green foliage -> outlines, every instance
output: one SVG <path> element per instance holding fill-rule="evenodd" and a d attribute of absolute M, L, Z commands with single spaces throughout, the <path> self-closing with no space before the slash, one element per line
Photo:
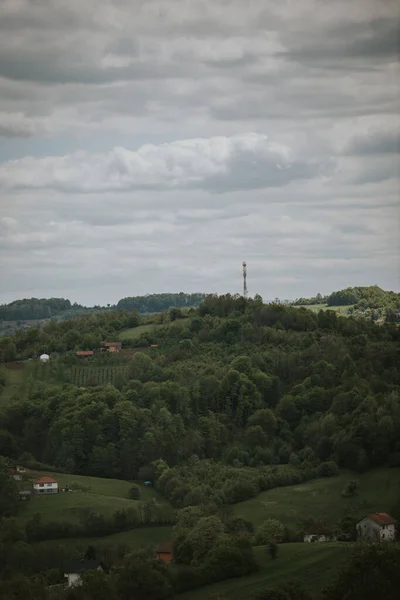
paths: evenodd
<path fill-rule="evenodd" d="M 264 545 L 268 544 L 273 541 L 273 537 L 277 535 L 282 535 L 284 531 L 284 527 L 281 522 L 276 519 L 268 518 L 270 519 L 265 520 L 256 531 L 256 535 L 255 537 L 257 545 Z"/>
<path fill-rule="evenodd" d="M 135 485 L 136 486 L 132 486 L 129 491 L 129 497 L 134 500 L 140 500 L 141 496 L 140 489 L 139 487 Z"/>
<path fill-rule="evenodd" d="M 400 587 L 400 549 L 398 545 L 381 544 L 363 546 L 359 548 L 348 564 L 343 568 L 336 581 L 326 591 L 323 596 L 323 600 L 336 600 L 341 597 L 347 600 L 374 600 L 378 598 L 385 598 L 385 600 L 397 600 Z"/>
<path fill-rule="evenodd" d="M 268 552 L 272 560 L 274 560 L 277 558 L 278 552 L 278 545 L 276 542 L 272 541 L 271 540 L 268 544 Z"/>
<path fill-rule="evenodd" d="M 339 469 L 335 461 L 325 461 L 327 462 L 322 462 L 318 467 L 316 472 L 318 477 L 328 477 L 335 476 L 339 474 Z"/>
<path fill-rule="evenodd" d="M 346 484 L 342 491 L 342 496 L 347 497 L 352 497 L 356 495 L 358 484 L 356 480 L 351 480 L 346 483 Z"/>

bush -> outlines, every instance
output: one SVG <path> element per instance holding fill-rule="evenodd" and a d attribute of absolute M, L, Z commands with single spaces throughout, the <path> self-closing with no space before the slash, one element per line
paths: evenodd
<path fill-rule="evenodd" d="M 141 496 L 141 492 L 139 487 L 135 485 L 131 487 L 128 493 L 129 498 L 135 500 L 140 500 Z"/>
<path fill-rule="evenodd" d="M 325 462 L 322 462 L 317 468 L 317 477 L 328 477 L 335 476 L 339 474 L 339 470 L 338 466 L 335 461 L 329 461 Z"/>
<path fill-rule="evenodd" d="M 257 545 L 265 545 L 272 541 L 273 536 L 278 535 L 283 535 L 284 531 L 284 528 L 281 522 L 275 519 L 268 519 L 256 530 L 256 541 Z"/>
<path fill-rule="evenodd" d="M 268 552 L 272 560 L 274 560 L 277 558 L 278 550 L 278 546 L 276 542 L 269 542 L 268 547 Z"/>
<path fill-rule="evenodd" d="M 342 491 L 342 496 L 345 497 L 352 497 L 356 494 L 357 490 L 358 484 L 356 480 L 350 480 L 345 486 Z"/>

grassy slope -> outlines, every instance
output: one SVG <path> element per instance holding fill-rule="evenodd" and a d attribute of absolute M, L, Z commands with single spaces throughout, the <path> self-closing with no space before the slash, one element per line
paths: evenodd
<path fill-rule="evenodd" d="M 347 316 L 347 312 L 349 308 L 353 307 L 355 305 L 335 306 L 329 306 L 326 304 L 317 304 L 313 305 L 309 305 L 305 306 L 302 307 L 310 310 L 314 312 L 318 312 L 321 310 L 332 310 L 338 313 L 343 316 Z M 300 308 L 302 306 L 298 305 L 293 306 L 296 308 Z"/>
<path fill-rule="evenodd" d="M 345 470 L 337 477 L 314 480 L 300 485 L 278 488 L 261 493 L 256 497 L 236 505 L 235 513 L 239 516 L 249 520 L 257 527 L 266 519 L 270 517 L 279 519 L 285 525 L 295 527 L 301 517 L 312 516 L 316 519 L 326 519 L 327 523 L 335 526 L 347 507 L 351 507 L 360 518 L 370 512 L 390 512 L 391 508 L 400 496 L 400 468 L 392 469 L 376 469 L 360 475 Z M 349 479 L 356 479 L 359 483 L 359 491 L 353 499 L 343 498 L 340 493 Z"/>
<path fill-rule="evenodd" d="M 152 324 L 140 325 L 137 327 L 124 330 L 119 333 L 119 340 L 131 339 L 129 340 L 137 339 L 143 334 L 150 333 L 160 327 L 162 325 Z"/>
<path fill-rule="evenodd" d="M 155 547 L 160 541 L 170 541 L 172 538 L 172 526 L 154 526 L 150 527 L 140 528 L 103 537 L 87 538 L 73 538 L 58 540 L 53 540 L 35 543 L 35 547 L 39 547 L 43 544 L 47 546 L 55 547 L 63 546 L 67 551 L 80 552 L 84 552 L 89 545 L 96 545 L 111 544 L 115 545 L 123 544 L 128 546 L 133 549 L 137 549 L 146 546 Z"/>
<path fill-rule="evenodd" d="M 256 555 L 261 568 L 259 572 L 237 579 L 231 579 L 182 594 L 178 596 L 180 600 L 211 600 L 219 595 L 223 595 L 232 600 L 251 600 L 257 593 L 266 588 L 274 587 L 294 579 L 301 581 L 308 590 L 317 593 L 334 577 L 339 565 L 345 561 L 351 551 L 350 545 L 335 543 L 313 544 L 297 543 L 279 545 L 278 558 L 273 562 L 263 546 L 255 549 Z"/>
<path fill-rule="evenodd" d="M 43 521 L 60 520 L 67 520 L 72 521 L 78 518 L 80 509 L 89 507 L 105 515 L 109 515 L 120 509 L 127 509 L 134 506 L 138 506 L 138 501 L 128 499 L 128 493 L 133 484 L 127 481 L 55 473 L 50 475 L 58 481 L 60 489 L 66 485 L 71 486 L 74 482 L 91 489 L 86 492 L 79 491 L 52 495 L 34 496 L 31 501 L 22 504 L 17 519 L 24 523 L 36 513 L 40 514 Z M 154 490 L 141 485 L 141 500 L 145 501 L 155 497 L 161 501 Z M 31 482 L 42 474 L 31 472 L 29 476 Z M 20 485 L 24 489 L 29 489 L 31 483 L 24 482 Z"/>

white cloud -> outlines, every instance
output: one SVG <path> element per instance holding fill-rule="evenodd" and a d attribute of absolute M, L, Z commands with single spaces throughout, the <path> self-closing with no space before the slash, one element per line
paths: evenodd
<path fill-rule="evenodd" d="M 119 146 L 106 154 L 90 155 L 82 151 L 68 156 L 39 158 L 27 157 L 5 163 L 0 167 L 0 185 L 5 188 L 49 188 L 85 192 L 144 189 L 202 188 L 221 192 L 234 189 L 246 189 L 281 186 L 295 179 L 311 177 L 317 173 L 319 166 L 291 156 L 290 149 L 285 145 L 269 141 L 266 135 L 251 133 L 229 137 L 188 139 L 160 145 L 146 144 L 134 152 Z"/>

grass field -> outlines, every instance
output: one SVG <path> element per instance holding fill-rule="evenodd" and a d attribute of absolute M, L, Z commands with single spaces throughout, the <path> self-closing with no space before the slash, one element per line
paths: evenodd
<path fill-rule="evenodd" d="M 314 544 L 300 543 L 283 544 L 279 546 L 277 559 L 272 562 L 264 546 L 255 549 L 257 560 L 261 567 L 260 571 L 249 576 L 227 580 L 178 595 L 179 600 L 211 600 L 220 596 L 232 600 L 252 600 L 256 594 L 267 588 L 275 587 L 294 579 L 301 582 L 309 591 L 317 594 L 335 577 L 338 567 L 346 561 L 352 550 L 351 544 L 329 543 Z"/>
<path fill-rule="evenodd" d="M 153 526 L 147 527 L 139 528 L 103 537 L 87 538 L 71 538 L 59 540 L 51 540 L 44 542 L 38 542 L 34 545 L 39 548 L 41 544 L 53 547 L 63 546 L 67 551 L 80 552 L 84 552 L 89 545 L 116 544 L 123 544 L 129 546 L 133 550 L 148 546 L 155 546 L 162 541 L 170 541 L 172 538 L 172 526 Z"/>
<path fill-rule="evenodd" d="M 400 496 L 400 468 L 371 470 L 364 474 L 355 474 L 344 470 L 338 477 L 319 479 L 299 485 L 277 488 L 261 493 L 256 497 L 235 505 L 235 514 L 252 522 L 256 528 L 267 518 L 278 518 L 284 525 L 295 527 L 299 522 L 301 518 L 311 516 L 318 520 L 325 519 L 330 526 L 335 525 L 342 516 L 347 508 L 351 508 L 357 516 L 361 517 L 371 512 L 389 512 Z M 359 483 L 358 493 L 351 499 L 342 497 L 341 492 L 346 483 L 352 479 L 356 479 Z"/>
<path fill-rule="evenodd" d="M 156 330 L 162 326 L 158 324 L 150 323 L 152 324 L 140 325 L 137 327 L 121 331 L 119 335 L 119 340 L 124 340 L 128 339 L 131 340 L 135 340 L 139 338 L 143 334 L 150 333 Z"/>
<path fill-rule="evenodd" d="M 318 312 L 321 310 L 332 310 L 336 312 L 342 316 L 348 316 L 348 309 L 353 307 L 355 305 L 335 306 L 329 306 L 326 304 L 316 304 L 314 305 L 301 306 L 299 305 L 294 305 L 295 308 L 301 308 L 301 307 L 305 308 L 314 312 Z"/>
<path fill-rule="evenodd" d="M 107 516 L 121 509 L 127 509 L 133 506 L 138 506 L 139 501 L 129 499 L 128 493 L 133 484 L 127 481 L 56 473 L 50 474 L 59 484 L 59 490 L 68 485 L 70 487 L 75 483 L 85 487 L 89 491 L 80 491 L 39 496 L 35 494 L 31 501 L 21 504 L 18 514 L 18 520 L 23 524 L 37 513 L 41 515 L 43 521 L 51 521 L 64 520 L 73 521 L 77 520 L 81 509 L 88 507 Z M 141 502 L 155 498 L 158 502 L 166 503 L 166 501 L 158 497 L 154 489 L 138 484 L 141 491 Z M 30 489 L 31 482 L 44 473 L 30 472 L 28 481 L 21 484 L 21 488 Z"/>

